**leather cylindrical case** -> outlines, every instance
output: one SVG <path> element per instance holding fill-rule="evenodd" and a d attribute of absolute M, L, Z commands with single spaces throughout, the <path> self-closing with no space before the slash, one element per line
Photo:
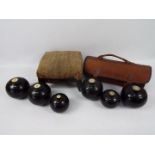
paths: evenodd
<path fill-rule="evenodd" d="M 87 56 L 84 62 L 84 72 L 86 75 L 96 77 L 94 78 L 99 78 L 105 82 L 114 83 L 112 84 L 122 85 L 122 86 L 128 83 L 135 83 L 140 85 L 143 86 L 150 81 L 152 69 L 151 70 L 151 66 L 146 65 L 142 65 L 131 62 L 125 59 L 113 54 L 107 54 L 97 57 Z M 123 61 L 112 60 L 104 57 L 109 57 L 108 56 L 114 57 L 119 59 Z"/>

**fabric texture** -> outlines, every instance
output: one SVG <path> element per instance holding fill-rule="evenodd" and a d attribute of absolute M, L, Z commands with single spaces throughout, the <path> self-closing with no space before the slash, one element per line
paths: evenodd
<path fill-rule="evenodd" d="M 39 79 L 60 80 L 70 79 L 81 80 L 83 75 L 83 62 L 82 55 L 80 51 L 53 51 L 49 52 L 46 52 L 43 56 L 39 64 L 37 71 L 37 75 Z"/>

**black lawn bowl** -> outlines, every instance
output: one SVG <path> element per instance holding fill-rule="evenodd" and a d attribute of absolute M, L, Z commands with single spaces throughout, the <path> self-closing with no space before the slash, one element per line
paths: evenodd
<path fill-rule="evenodd" d="M 28 97 L 31 102 L 36 105 L 44 106 L 48 105 L 50 100 L 51 94 L 51 90 L 49 86 L 43 83 L 37 83 L 33 84 L 30 88 L 28 93 Z"/>
<path fill-rule="evenodd" d="M 143 106 L 146 103 L 147 99 L 147 93 L 144 88 L 140 87 L 139 85 L 133 84 L 129 84 L 125 86 L 122 90 L 121 97 L 124 105 L 127 106 L 131 107 L 135 107 L 135 108 Z"/>
<path fill-rule="evenodd" d="M 8 95 L 14 98 L 19 99 L 25 99 L 28 95 L 28 90 L 30 86 L 28 81 L 24 78 L 20 77 L 15 77 L 13 78 L 7 82 L 6 87 L 6 91 Z"/>
<path fill-rule="evenodd" d="M 53 110 L 54 111 L 58 113 L 60 113 L 64 112 L 68 109 L 69 105 L 69 101 L 68 97 L 64 94 L 60 93 L 53 95 L 50 100 L 50 105 Z"/>
<path fill-rule="evenodd" d="M 103 105 L 106 107 L 111 108 L 115 108 L 120 102 L 120 95 L 115 91 L 111 89 L 104 91 L 101 96 L 101 100 Z"/>

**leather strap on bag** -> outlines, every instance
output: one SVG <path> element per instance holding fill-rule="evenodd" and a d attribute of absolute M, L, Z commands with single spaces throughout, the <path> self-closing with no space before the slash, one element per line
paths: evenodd
<path fill-rule="evenodd" d="M 119 59 L 125 62 L 126 63 L 134 63 L 132 62 L 131 62 L 126 59 L 121 57 L 114 54 L 106 54 L 98 56 L 99 59 L 101 59 L 108 56 L 114 57 Z"/>

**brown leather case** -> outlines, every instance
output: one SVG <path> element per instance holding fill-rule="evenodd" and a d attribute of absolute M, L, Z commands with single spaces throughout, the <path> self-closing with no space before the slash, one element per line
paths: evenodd
<path fill-rule="evenodd" d="M 84 73 L 87 75 L 92 76 L 96 78 L 99 78 L 105 82 L 114 83 L 112 84 L 122 85 L 122 86 L 128 83 L 135 83 L 140 85 L 143 86 L 150 81 L 152 69 L 151 70 L 151 66 L 145 65 L 136 64 L 118 56 L 113 54 L 106 54 L 98 57 L 87 56 L 84 63 Z M 114 60 L 106 59 L 107 56 L 111 56 L 119 59 L 123 61 L 118 61 Z"/>

